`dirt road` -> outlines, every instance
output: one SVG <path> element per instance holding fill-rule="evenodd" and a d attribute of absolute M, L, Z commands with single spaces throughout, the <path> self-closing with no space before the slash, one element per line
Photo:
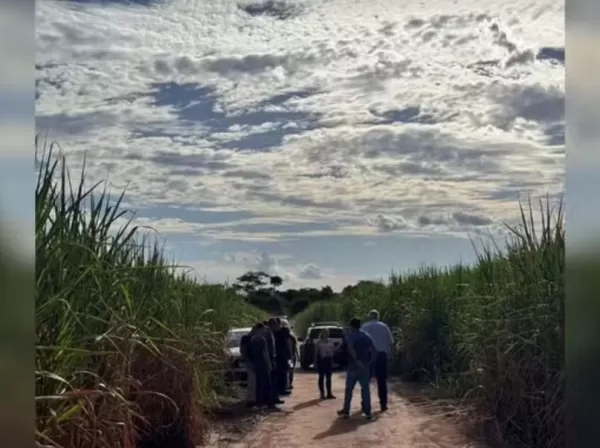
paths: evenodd
<path fill-rule="evenodd" d="M 389 410 L 385 413 L 378 413 L 379 408 L 375 382 L 371 386 L 374 419 L 367 422 L 360 412 L 360 390 L 357 385 L 353 398 L 351 418 L 347 420 L 337 418 L 336 411 L 342 407 L 344 384 L 343 374 L 334 374 L 333 383 L 333 392 L 337 399 L 320 401 L 318 398 L 316 373 L 298 373 L 295 378 L 293 394 L 286 399 L 281 412 L 267 414 L 246 434 L 238 440 L 232 440 L 231 433 L 210 445 L 214 447 L 243 448 L 306 448 L 311 447 L 334 448 L 372 448 L 485 448 L 485 445 L 470 440 L 461 430 L 455 409 L 431 405 L 421 405 L 413 403 L 392 390 L 389 401 Z"/>

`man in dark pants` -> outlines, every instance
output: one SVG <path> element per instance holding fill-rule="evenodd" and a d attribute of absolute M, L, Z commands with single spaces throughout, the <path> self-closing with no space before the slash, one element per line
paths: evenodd
<path fill-rule="evenodd" d="M 279 329 L 275 332 L 276 350 L 276 370 L 278 391 L 279 395 L 291 395 L 288 389 L 289 363 L 291 358 L 290 343 L 290 333 L 288 328 L 281 327 L 278 322 Z"/>
<path fill-rule="evenodd" d="M 275 335 L 279 328 L 276 318 L 270 318 L 267 322 L 266 336 L 267 346 L 273 368 L 271 371 L 271 401 L 275 404 L 282 404 L 285 402 L 280 399 L 280 395 L 279 376 L 277 367 L 277 349 L 275 341 Z"/>
<path fill-rule="evenodd" d="M 374 343 L 377 353 L 373 368 L 373 374 L 377 381 L 379 399 L 382 413 L 388 410 L 388 362 L 394 343 L 393 337 L 390 329 L 385 323 L 379 320 L 379 314 L 377 310 L 371 310 L 369 314 L 369 320 L 360 328 L 365 332 L 370 335 Z"/>
<path fill-rule="evenodd" d="M 259 406 L 266 406 L 271 409 L 275 409 L 275 404 L 272 399 L 272 387 L 271 380 L 272 366 L 267 343 L 267 329 L 263 323 L 258 323 L 254 328 L 254 332 L 250 342 L 250 348 L 252 355 L 253 368 L 256 376 L 256 404 Z"/>
<path fill-rule="evenodd" d="M 292 390 L 293 388 L 294 373 L 298 358 L 298 342 L 294 334 L 290 331 L 290 342 L 291 358 L 289 376 L 289 389 Z"/>

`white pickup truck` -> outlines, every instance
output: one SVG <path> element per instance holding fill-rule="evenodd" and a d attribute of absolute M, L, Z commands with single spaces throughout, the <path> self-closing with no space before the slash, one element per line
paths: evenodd
<path fill-rule="evenodd" d="M 322 331 L 327 330 L 331 341 L 332 341 L 336 350 L 340 350 L 334 356 L 334 365 L 337 367 L 345 367 L 345 362 L 342 350 L 344 342 L 344 329 L 342 325 L 336 322 L 319 322 L 317 323 L 311 323 L 307 331 L 307 336 L 300 349 L 300 365 L 303 370 L 309 370 L 314 361 L 316 343 Z"/>
<path fill-rule="evenodd" d="M 242 337 L 250 332 L 252 328 L 248 327 L 249 328 L 236 328 L 229 330 L 226 343 L 229 366 L 227 372 L 227 376 L 229 380 L 240 383 L 246 383 L 247 379 L 247 371 L 240 352 L 240 345 Z"/>

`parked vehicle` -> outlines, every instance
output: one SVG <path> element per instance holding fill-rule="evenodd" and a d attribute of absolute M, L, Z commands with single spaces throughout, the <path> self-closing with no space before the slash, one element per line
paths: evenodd
<path fill-rule="evenodd" d="M 230 381 L 236 382 L 242 385 L 246 384 L 247 380 L 247 370 L 241 355 L 240 349 L 240 345 L 242 337 L 250 332 L 252 328 L 236 328 L 229 330 L 226 344 L 228 360 L 228 369 L 226 373 L 226 377 Z"/>
<path fill-rule="evenodd" d="M 300 365 L 303 370 L 309 370 L 314 363 L 315 349 L 316 343 L 322 331 L 326 329 L 336 349 L 336 353 L 333 360 L 335 367 L 345 367 L 346 361 L 343 350 L 344 338 L 344 329 L 342 325 L 336 322 L 319 322 L 317 323 L 311 323 L 307 331 L 307 337 L 303 342 L 300 349 Z"/>

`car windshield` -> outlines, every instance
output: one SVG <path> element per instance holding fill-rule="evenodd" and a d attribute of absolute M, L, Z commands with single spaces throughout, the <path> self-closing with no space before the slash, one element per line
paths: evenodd
<path fill-rule="evenodd" d="M 342 338 L 344 337 L 344 333 L 342 329 L 340 328 L 327 328 L 329 335 L 330 338 Z M 321 333 L 323 329 L 324 328 L 315 328 L 309 331 L 309 339 L 318 338 Z"/>
<path fill-rule="evenodd" d="M 227 347 L 230 348 L 235 348 L 239 347 L 241 342 L 241 338 L 246 334 L 246 332 L 238 331 L 232 331 L 234 332 L 230 332 L 228 338 L 227 343 Z"/>

